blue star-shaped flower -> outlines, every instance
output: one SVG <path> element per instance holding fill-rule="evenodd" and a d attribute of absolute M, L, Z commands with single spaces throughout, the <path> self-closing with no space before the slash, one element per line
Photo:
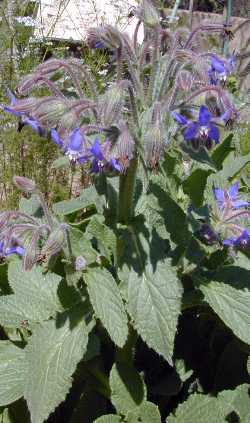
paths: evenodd
<path fill-rule="evenodd" d="M 220 209 L 228 208 L 235 209 L 249 206 L 250 204 L 249 202 L 242 200 L 241 201 L 238 197 L 239 186 L 239 182 L 237 182 L 231 186 L 228 190 L 224 189 L 225 190 L 218 188 L 213 188 L 213 191 L 216 201 L 217 204 Z"/>
<path fill-rule="evenodd" d="M 211 58 L 211 67 L 208 72 L 210 79 L 210 83 L 213 85 L 217 85 L 219 81 L 225 82 L 228 76 L 229 75 L 230 75 L 233 70 L 235 66 L 235 57 L 231 56 L 225 61 L 223 61 L 214 55 Z"/>
<path fill-rule="evenodd" d="M 232 237 L 224 240 L 223 243 L 223 244 L 227 246 L 231 246 L 240 248 L 245 249 L 250 247 L 250 234 L 248 230 L 246 229 L 244 229 L 239 237 Z"/>
<path fill-rule="evenodd" d="M 216 125 L 212 121 L 213 117 L 205 105 L 200 106 L 198 121 L 188 121 L 185 117 L 178 113 L 172 112 L 173 117 L 180 125 L 184 127 L 184 137 L 185 141 L 189 142 L 195 139 L 199 139 L 205 142 L 214 141 L 217 145 L 220 140 L 220 136 L 219 131 Z"/>
<path fill-rule="evenodd" d="M 92 167 L 92 171 L 95 173 L 99 173 L 100 172 L 104 169 L 105 165 L 109 165 L 113 170 L 117 170 L 118 172 L 122 172 L 122 168 L 119 164 L 118 162 L 115 158 L 111 158 L 108 162 L 105 157 L 100 143 L 98 138 L 96 138 L 94 143 L 90 149 L 90 151 L 93 157 Z"/>
<path fill-rule="evenodd" d="M 71 161 L 76 162 L 83 163 L 87 161 L 90 157 L 85 143 L 85 139 L 81 132 L 79 128 L 75 128 L 72 132 L 68 140 L 64 141 L 60 136 L 55 128 L 51 130 L 51 137 L 54 143 L 58 145 L 61 149 L 62 148 L 66 156 L 68 156 Z"/>

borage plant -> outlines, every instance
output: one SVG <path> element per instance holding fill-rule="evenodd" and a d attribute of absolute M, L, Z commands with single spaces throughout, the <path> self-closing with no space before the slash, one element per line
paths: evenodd
<path fill-rule="evenodd" d="M 0 321 L 2 328 L 0 375 L 0 404 L 4 406 L 16 402 L 1 412 L 13 415 L 22 407 L 23 421 L 30 421 L 22 397 L 26 400 L 32 423 L 42 423 L 49 417 L 50 422 L 131 422 L 158 423 L 162 421 L 188 423 L 229 421 L 232 415 L 247 422 L 250 417 L 250 406 L 240 407 L 248 396 L 249 382 L 246 367 L 250 341 L 249 322 L 250 291 L 249 284 L 250 211 L 245 188 L 241 183 L 241 170 L 250 160 L 250 155 L 238 158 L 230 134 L 222 142 L 222 136 L 237 120 L 239 114 L 227 86 L 227 76 L 236 70 L 235 59 L 202 50 L 201 34 L 218 33 L 228 37 L 228 28 L 219 24 L 204 23 L 189 33 L 162 21 L 155 2 L 146 0 L 134 12 L 139 18 L 133 40 L 112 26 L 90 29 L 87 42 L 91 49 L 107 49 L 116 65 L 115 73 L 103 92 L 98 92 L 88 68 L 78 59 L 51 59 L 39 65 L 34 72 L 23 79 L 17 89 L 17 98 L 11 93 L 11 105 L 2 105 L 3 112 L 11 113 L 56 144 L 62 155 L 56 164 L 73 167 L 91 182 L 77 197 L 48 206 L 44 197 L 34 182 L 22 176 L 16 177 L 14 182 L 25 194 L 18 211 L 3 211 L 0 217 L 0 234 L 1 274 Z M 138 28 L 143 23 L 146 37 L 141 45 L 137 42 Z M 230 368 L 231 380 L 221 372 L 220 366 Z M 69 91 L 64 83 L 70 79 L 73 85 Z M 46 97 L 39 96 L 40 88 L 48 92 Z"/>

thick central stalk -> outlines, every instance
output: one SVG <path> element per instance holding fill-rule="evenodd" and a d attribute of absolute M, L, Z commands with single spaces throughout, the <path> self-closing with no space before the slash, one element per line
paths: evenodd
<path fill-rule="evenodd" d="M 133 199 L 135 186 L 135 182 L 138 163 L 138 159 L 136 158 L 131 161 L 126 174 L 120 176 L 119 189 L 119 208 L 118 212 L 119 222 L 123 224 L 129 224 L 130 221 L 133 215 Z"/>

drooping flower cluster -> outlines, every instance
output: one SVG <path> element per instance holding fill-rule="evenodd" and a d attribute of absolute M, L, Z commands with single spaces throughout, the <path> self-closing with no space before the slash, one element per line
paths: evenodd
<path fill-rule="evenodd" d="M 88 162 L 91 163 L 91 171 L 96 174 L 106 170 L 121 172 L 125 169 L 125 164 L 120 160 L 120 156 L 117 151 L 113 147 L 111 141 L 107 139 L 102 144 L 97 136 L 95 140 L 92 144 L 78 127 L 71 132 L 69 138 L 63 139 L 59 136 L 58 132 L 54 129 L 51 130 L 51 138 L 62 150 L 66 156 L 68 156 L 71 161 L 75 163 L 83 164 Z M 128 159 L 128 161 L 132 158 L 132 154 Z"/>

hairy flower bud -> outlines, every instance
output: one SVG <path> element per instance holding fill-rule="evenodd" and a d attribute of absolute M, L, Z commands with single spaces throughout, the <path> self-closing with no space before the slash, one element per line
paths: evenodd
<path fill-rule="evenodd" d="M 52 58 L 52 59 L 47 60 L 44 62 L 38 65 L 36 69 L 40 74 L 47 75 L 51 74 L 57 71 L 63 67 L 63 61 L 59 59 Z"/>
<path fill-rule="evenodd" d="M 23 268 L 26 272 L 27 271 L 31 270 L 34 265 L 35 265 L 37 261 L 37 257 L 39 256 L 39 244 L 40 232 L 40 228 L 39 228 L 33 232 L 32 237 L 28 245 L 25 250 L 25 252 L 23 258 Z"/>
<path fill-rule="evenodd" d="M 124 121 L 120 121 L 118 126 L 120 131 L 119 135 L 116 141 L 114 142 L 112 147 L 110 151 L 110 157 L 112 157 L 116 158 L 121 165 L 123 169 L 126 169 L 129 165 L 130 161 L 133 157 L 134 153 L 135 143 L 130 133 L 127 125 Z"/>
<path fill-rule="evenodd" d="M 113 84 L 105 93 L 100 100 L 99 113 L 100 111 L 101 120 L 105 126 L 109 127 L 114 123 L 118 121 L 123 109 L 125 93 L 124 90 L 124 81 L 117 84 Z"/>
<path fill-rule="evenodd" d="M 123 44 L 122 38 L 122 34 L 116 29 L 110 25 L 105 25 L 100 27 L 94 28 L 90 28 L 88 32 L 86 43 L 91 48 L 108 48 L 112 50 L 114 50 L 121 49 Z"/>
<path fill-rule="evenodd" d="M 147 164 L 149 164 L 150 167 L 154 169 L 157 165 L 163 153 L 164 149 L 164 136 L 163 131 L 161 126 L 153 126 L 148 129 L 148 130 L 144 137 L 144 142 L 145 160 Z"/>
<path fill-rule="evenodd" d="M 23 191 L 27 193 L 32 193 L 36 192 L 36 185 L 34 181 L 25 177 L 18 176 L 14 176 L 13 181 L 16 186 Z"/>
<path fill-rule="evenodd" d="M 86 259 L 82 256 L 78 256 L 75 261 L 75 269 L 76 271 L 80 271 L 85 269 L 87 265 Z"/>
<path fill-rule="evenodd" d="M 62 98 L 54 97 L 47 97 L 38 101 L 37 105 L 34 109 L 32 113 L 32 117 L 38 121 L 43 125 L 52 127 L 56 125 L 58 120 L 63 116 L 63 114 L 69 110 L 70 106 L 67 100 Z"/>
<path fill-rule="evenodd" d="M 41 254 L 49 257 L 58 253 L 63 247 L 66 239 L 65 232 L 65 226 L 66 225 L 62 224 L 57 229 L 50 233 L 50 234 L 42 249 Z"/>
<path fill-rule="evenodd" d="M 153 27 L 159 25 L 160 18 L 159 13 L 150 0 L 142 0 L 142 5 L 135 10 L 135 15 L 148 26 Z"/>
<path fill-rule="evenodd" d="M 192 74 L 189 71 L 183 70 L 179 72 L 177 81 L 178 87 L 181 91 L 188 92 L 190 91 L 193 85 L 194 81 Z"/>

